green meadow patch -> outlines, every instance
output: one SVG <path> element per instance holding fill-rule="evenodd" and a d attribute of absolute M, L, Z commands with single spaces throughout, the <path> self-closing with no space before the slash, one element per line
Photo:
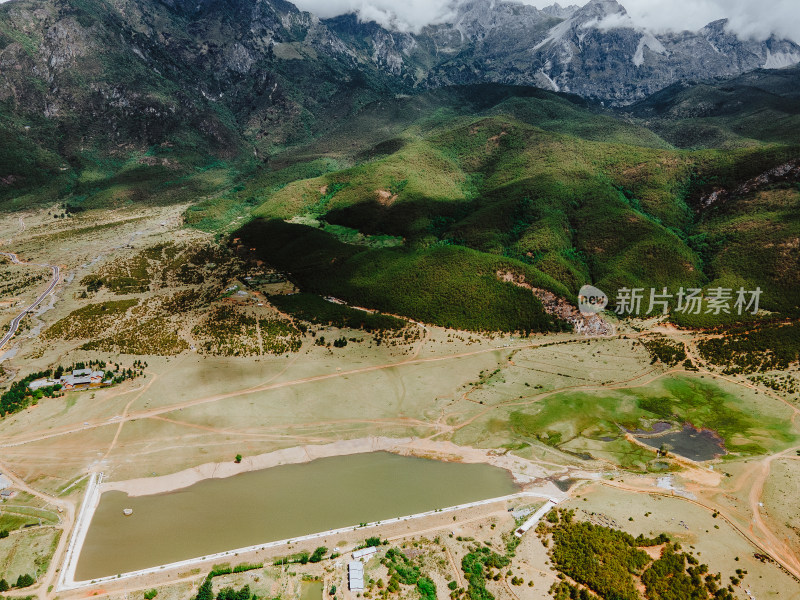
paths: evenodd
<path fill-rule="evenodd" d="M 513 433 L 521 439 L 535 439 L 558 448 L 581 438 L 595 442 L 606 441 L 619 445 L 622 429 L 631 430 L 650 427 L 656 421 L 667 421 L 679 424 L 690 423 L 696 428 L 712 430 L 722 438 L 729 453 L 735 456 L 759 455 L 788 446 L 798 438 L 791 423 L 750 405 L 714 384 L 694 377 L 669 377 L 644 387 L 621 390 L 605 390 L 594 392 L 564 392 L 549 396 L 531 408 L 510 413 L 510 426 Z M 616 452 L 621 452 L 624 448 L 616 448 Z"/>

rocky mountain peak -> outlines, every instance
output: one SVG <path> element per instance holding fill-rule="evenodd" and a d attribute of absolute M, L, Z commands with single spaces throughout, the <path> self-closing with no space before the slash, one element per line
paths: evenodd
<path fill-rule="evenodd" d="M 620 3 L 615 0 L 592 0 L 575 12 L 573 17 L 582 21 L 587 19 L 596 18 L 601 18 L 613 15 L 627 15 L 627 11 Z"/>
<path fill-rule="evenodd" d="M 555 4 L 540 9 L 540 12 L 546 15 L 562 19 L 568 18 L 578 10 L 581 7 L 577 5 L 571 5 L 563 7 L 558 3 L 553 3 Z"/>

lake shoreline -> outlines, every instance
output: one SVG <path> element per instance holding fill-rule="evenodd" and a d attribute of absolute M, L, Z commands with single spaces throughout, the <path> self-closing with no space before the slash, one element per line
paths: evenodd
<path fill-rule="evenodd" d="M 525 498 L 561 500 L 568 496 L 548 478 L 533 477 L 524 460 L 504 452 L 458 447 L 450 443 L 408 439 L 369 438 L 350 442 L 294 448 L 253 458 L 249 464 L 207 465 L 162 477 L 106 483 L 95 475 L 80 514 L 63 582 L 66 587 L 181 567 L 211 559 L 217 560 L 332 535 L 344 535 L 367 527 L 390 526 L 413 520 Z M 152 545 L 166 531 L 172 532 L 169 543 Z M 258 468 L 267 463 L 284 468 Z M 198 480 L 204 474 L 217 475 Z M 137 497 L 126 492 L 139 491 Z M 544 474 L 540 467 L 535 475 Z"/>
<path fill-rule="evenodd" d="M 147 496 L 172 492 L 186 488 L 207 479 L 224 479 L 245 473 L 267 469 L 278 466 L 307 463 L 317 459 L 377 452 L 388 452 L 399 455 L 470 464 L 481 463 L 492 465 L 509 471 L 515 482 L 523 486 L 528 483 L 553 475 L 540 466 L 511 454 L 456 445 L 451 442 L 439 442 L 414 438 L 369 437 L 350 440 L 342 440 L 327 444 L 298 446 L 249 457 L 244 457 L 241 462 L 208 463 L 166 475 L 133 479 L 115 482 L 103 482 L 99 487 L 100 494 L 110 491 L 124 492 L 131 497 Z"/>

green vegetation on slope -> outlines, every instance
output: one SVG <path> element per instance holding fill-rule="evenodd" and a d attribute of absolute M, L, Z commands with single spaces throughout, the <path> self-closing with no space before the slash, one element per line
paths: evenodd
<path fill-rule="evenodd" d="M 554 331 L 564 326 L 545 313 L 540 301 L 527 290 L 500 280 L 497 273 L 507 271 L 524 275 L 527 281 L 566 291 L 555 282 L 526 265 L 509 259 L 477 252 L 460 246 L 438 245 L 420 249 L 390 248 L 371 249 L 343 244 L 329 234 L 310 227 L 282 222 L 256 220 L 236 233 L 248 248 L 256 248 L 256 256 L 283 271 L 289 272 L 303 290 L 313 293 L 333 296 L 353 304 L 448 327 L 477 331 Z"/>
<path fill-rule="evenodd" d="M 723 372 L 728 374 L 760 372 L 774 370 L 785 370 L 800 359 L 800 323 L 779 323 L 755 327 L 751 330 L 743 327 L 738 330 L 731 330 L 721 337 L 712 337 L 698 342 L 698 348 L 703 359 L 724 366 Z"/>
<path fill-rule="evenodd" d="M 800 107 L 797 93 L 800 69 L 796 66 L 791 68 L 754 71 L 727 81 L 707 82 L 688 85 L 674 84 L 629 107 L 624 111 L 646 120 L 649 127 L 672 144 L 684 148 L 713 147 L 731 148 L 757 145 L 764 142 L 797 144 L 797 133 L 800 128 Z"/>
<path fill-rule="evenodd" d="M 731 589 L 720 588 L 721 574 L 709 574 L 707 565 L 699 563 L 692 553 L 681 553 L 679 544 L 673 545 L 664 533 L 652 539 L 632 536 L 622 531 L 575 520 L 574 511 L 553 510 L 538 526 L 537 533 L 548 544 L 552 539 L 552 547 L 549 553 L 557 570 L 570 578 L 553 585 L 550 591 L 556 600 L 603 598 L 609 600 L 641 600 L 642 596 L 636 588 L 640 580 L 645 589 L 644 596 L 649 600 L 735 600 Z M 661 556 L 655 561 L 640 548 L 663 545 Z"/>
<path fill-rule="evenodd" d="M 359 158 L 358 126 L 349 120 L 339 127 L 342 137 L 331 136 L 310 146 L 296 158 L 306 161 L 323 154 L 356 166 L 285 184 L 259 195 L 263 200 L 251 213 L 257 217 L 315 224 L 328 232 L 338 225 L 350 232 L 403 238 L 406 246 L 415 251 L 442 244 L 465 247 L 493 257 L 506 257 L 535 268 L 536 284 L 570 299 L 584 283 L 593 283 L 615 298 L 617 289 L 628 288 L 667 290 L 674 295 L 669 303 L 674 312 L 680 288 L 762 288 L 760 308 L 792 315 L 800 310 L 792 245 L 795 236 L 796 189 L 788 182 L 778 182 L 768 189 L 756 177 L 800 155 L 794 147 L 758 146 L 735 150 L 674 151 L 643 134 L 644 130 L 560 97 L 521 90 L 508 96 L 495 96 L 496 105 L 466 103 L 479 111 L 471 114 L 442 106 L 442 89 L 435 101 L 424 95 L 428 112 L 411 120 L 406 109 L 424 103 L 420 97 L 364 110 L 368 121 L 384 134 L 393 135 L 382 150 Z M 703 313 L 699 315 L 672 315 L 681 324 L 704 326 L 753 317 Z M 704 198 L 715 190 L 735 190 L 750 180 L 747 193 L 736 191 L 731 200 L 710 205 Z M 243 194 L 258 198 L 257 182 Z M 406 129 L 393 129 L 391 119 L 397 119 Z"/>
<path fill-rule="evenodd" d="M 344 305 L 331 302 L 313 294 L 299 293 L 288 295 L 274 295 L 269 297 L 270 303 L 280 310 L 298 319 L 312 323 L 332 326 L 340 328 L 363 329 L 367 331 L 399 330 L 407 325 L 404 321 L 395 317 L 354 309 Z"/>

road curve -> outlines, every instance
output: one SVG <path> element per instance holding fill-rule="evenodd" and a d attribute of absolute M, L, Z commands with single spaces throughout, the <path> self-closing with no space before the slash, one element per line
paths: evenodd
<path fill-rule="evenodd" d="M 50 268 L 53 274 L 52 280 L 45 291 L 37 297 L 35 301 L 12 320 L 8 331 L 0 342 L 0 350 L 8 343 L 18 330 L 21 320 L 29 313 L 37 308 L 54 289 L 60 280 L 60 267 L 53 265 L 45 265 L 20 261 L 15 253 L 0 253 L 0 255 L 8 257 L 14 264 L 37 266 Z"/>

